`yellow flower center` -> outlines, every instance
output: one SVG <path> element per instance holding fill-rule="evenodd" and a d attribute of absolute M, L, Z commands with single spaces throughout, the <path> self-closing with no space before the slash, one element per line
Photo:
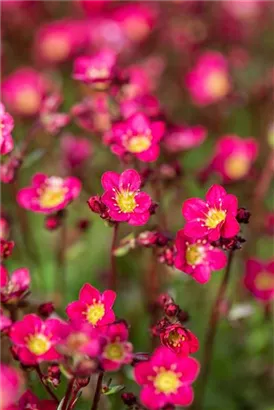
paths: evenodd
<path fill-rule="evenodd" d="M 129 139 L 129 140 L 127 143 L 127 148 L 129 152 L 134 153 L 139 153 L 147 150 L 151 145 L 151 140 L 149 136 L 142 135 L 138 135 Z"/>
<path fill-rule="evenodd" d="M 59 205 L 64 201 L 66 192 L 67 192 L 66 188 L 62 187 L 46 187 L 43 191 L 39 199 L 39 202 L 42 208 L 49 208 L 54 207 Z"/>
<path fill-rule="evenodd" d="M 176 347 L 181 344 L 181 343 L 185 341 L 185 336 L 184 336 L 180 334 L 175 330 L 174 330 L 169 334 L 168 339 L 171 345 L 174 345 L 172 346 Z"/>
<path fill-rule="evenodd" d="M 223 210 L 218 210 L 213 208 L 211 209 L 210 209 L 207 215 L 207 217 L 205 221 L 206 226 L 212 229 L 216 228 L 219 224 L 225 220 L 226 216 L 226 212 Z"/>
<path fill-rule="evenodd" d="M 187 246 L 186 255 L 186 260 L 189 265 L 195 265 L 201 262 L 201 261 L 203 257 L 202 248 L 199 246 L 195 244 L 194 244 Z"/>
<path fill-rule="evenodd" d="M 43 41 L 40 46 L 41 48 L 42 55 L 48 59 L 55 62 L 62 61 L 68 57 L 70 52 L 70 45 L 67 39 L 63 37 L 59 36 L 54 33 L 53 35 L 49 36 L 46 37 Z"/>
<path fill-rule="evenodd" d="M 17 92 L 15 104 L 17 109 L 24 114 L 29 115 L 35 114 L 39 108 L 41 100 L 39 94 L 33 87 L 27 86 Z"/>
<path fill-rule="evenodd" d="M 256 277 L 255 281 L 255 285 L 257 289 L 261 291 L 274 290 L 274 275 L 268 272 L 262 272 Z"/>
<path fill-rule="evenodd" d="M 108 69 L 106 67 L 98 68 L 94 67 L 90 67 L 87 72 L 88 77 L 89 77 L 92 79 L 101 79 L 103 80 L 108 78 L 110 74 Z"/>
<path fill-rule="evenodd" d="M 121 360 L 123 357 L 124 351 L 122 345 L 119 343 L 110 343 L 112 344 L 108 344 L 105 349 L 104 352 L 105 357 L 110 360 Z"/>
<path fill-rule="evenodd" d="M 232 179 L 239 179 L 245 176 L 247 173 L 249 169 L 250 163 L 248 159 L 245 156 L 241 155 L 231 155 L 225 162 L 224 166 L 226 174 Z"/>
<path fill-rule="evenodd" d="M 88 307 L 86 314 L 87 320 L 90 324 L 95 325 L 96 325 L 99 320 L 102 319 L 105 313 L 105 308 L 103 303 L 94 301 L 94 303 Z"/>
<path fill-rule="evenodd" d="M 50 349 L 51 345 L 49 340 L 45 335 L 41 334 L 36 334 L 30 336 L 27 343 L 28 349 L 34 354 L 38 356 L 44 354 Z"/>
<path fill-rule="evenodd" d="M 206 87 L 208 92 L 215 98 L 219 98 L 223 97 L 228 93 L 230 86 L 226 73 L 225 73 L 221 71 L 216 71 L 209 75 L 207 79 L 206 80 Z"/>
<path fill-rule="evenodd" d="M 130 191 L 119 191 L 116 195 L 116 200 L 118 205 L 120 209 L 123 213 L 129 213 L 133 212 L 136 207 L 135 194 L 137 193 Z"/>
<path fill-rule="evenodd" d="M 180 375 L 171 370 L 167 370 L 163 368 L 160 368 L 160 370 L 154 380 L 154 385 L 156 389 L 159 393 L 169 394 L 176 393 L 181 384 L 179 377 L 178 376 Z"/>

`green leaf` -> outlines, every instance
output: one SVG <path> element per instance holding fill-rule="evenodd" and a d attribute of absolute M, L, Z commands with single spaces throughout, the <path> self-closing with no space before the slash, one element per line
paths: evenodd
<path fill-rule="evenodd" d="M 112 395 L 117 393 L 123 390 L 126 387 L 123 385 L 115 385 L 117 386 L 113 386 L 109 388 L 106 392 L 103 392 L 104 395 Z"/>

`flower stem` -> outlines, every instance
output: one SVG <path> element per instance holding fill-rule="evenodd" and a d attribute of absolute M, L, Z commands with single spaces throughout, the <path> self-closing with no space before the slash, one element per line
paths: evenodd
<path fill-rule="evenodd" d="M 115 248 L 118 234 L 118 230 L 119 224 L 117 223 L 114 224 L 113 231 L 112 242 L 110 252 L 110 270 L 108 284 L 109 289 L 116 290 L 117 286 L 117 278 L 116 261 L 114 253 Z"/>
<path fill-rule="evenodd" d="M 235 251 L 231 250 L 228 256 L 228 261 L 226 269 L 224 276 L 217 293 L 215 301 L 213 305 L 207 330 L 204 347 L 203 357 L 201 367 L 201 372 L 200 376 L 199 381 L 201 387 L 196 396 L 196 401 L 194 404 L 194 408 L 198 410 L 202 410 L 203 402 L 209 375 L 210 371 L 210 367 L 212 360 L 213 351 L 215 338 L 219 321 L 220 315 L 220 306 L 225 294 L 229 280 L 234 252 Z"/>
<path fill-rule="evenodd" d="M 96 388 L 92 404 L 91 409 L 92 410 L 97 410 L 98 408 L 99 403 L 101 394 L 102 386 L 103 377 L 104 373 L 101 371 L 98 376 Z"/>
<path fill-rule="evenodd" d="M 66 210 L 62 220 L 62 224 L 60 230 L 60 237 L 58 245 L 57 254 L 58 274 L 56 278 L 56 288 L 55 290 L 57 295 L 66 295 L 67 286 L 66 269 L 66 256 L 67 234 L 67 212 Z"/>
<path fill-rule="evenodd" d="M 61 410 L 67 410 L 68 404 L 69 404 L 69 400 L 71 396 L 73 389 L 75 378 L 72 378 L 69 382 L 67 388 Z"/>
<path fill-rule="evenodd" d="M 57 397 L 47 384 L 44 379 L 43 375 L 39 366 L 35 366 L 37 367 L 35 369 L 41 382 L 45 389 L 52 398 L 58 405 L 59 403 L 59 399 Z"/>

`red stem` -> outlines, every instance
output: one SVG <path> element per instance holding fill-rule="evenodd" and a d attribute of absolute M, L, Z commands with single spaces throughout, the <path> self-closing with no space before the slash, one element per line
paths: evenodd
<path fill-rule="evenodd" d="M 61 410 L 67 410 L 67 407 L 69 403 L 69 400 L 73 391 L 73 387 L 75 379 L 76 378 L 72 378 L 69 382 L 67 388 L 63 404 Z"/>
<path fill-rule="evenodd" d="M 59 403 L 59 399 L 57 397 L 44 380 L 44 377 L 39 366 L 38 366 L 35 368 L 39 378 L 41 382 L 45 389 L 52 398 L 58 405 Z"/>
<path fill-rule="evenodd" d="M 104 372 L 100 372 L 98 376 L 96 388 L 92 404 L 91 409 L 92 410 L 97 410 L 98 408 L 99 403 L 102 389 L 102 384 Z"/>

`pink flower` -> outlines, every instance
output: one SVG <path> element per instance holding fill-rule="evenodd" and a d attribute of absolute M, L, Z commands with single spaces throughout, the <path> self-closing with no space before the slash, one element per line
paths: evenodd
<path fill-rule="evenodd" d="M 111 323 L 115 320 L 115 315 L 112 309 L 116 296 L 115 292 L 111 290 L 106 290 L 101 294 L 97 289 L 90 285 L 91 284 L 86 283 L 80 291 L 79 296 L 79 300 L 73 302 L 68 305 L 66 309 L 67 314 L 72 322 L 76 322 L 81 323 L 81 322 L 88 323 L 94 327 L 105 325 Z"/>
<path fill-rule="evenodd" d="M 180 357 L 169 349 L 165 347 L 159 347 L 153 353 L 149 361 L 137 364 L 134 369 L 134 376 L 137 383 L 142 386 L 140 397 L 142 404 L 149 409 L 154 410 L 162 408 L 167 404 L 173 404 L 176 406 L 188 406 L 192 403 L 194 395 L 191 385 L 198 375 L 199 371 L 199 364 L 194 358 L 188 357 Z"/>
<path fill-rule="evenodd" d="M 44 321 L 38 316 L 34 314 L 28 314 L 24 316 L 23 320 L 14 323 L 10 330 L 9 337 L 10 335 L 11 340 L 17 349 L 17 353 L 21 362 L 26 365 L 33 365 L 45 361 L 56 361 L 62 357 L 55 348 L 58 343 L 63 339 L 64 339 L 68 331 L 68 327 L 67 324 L 56 319 L 48 319 Z"/>
<path fill-rule="evenodd" d="M 5 155 L 12 151 L 12 150 L 14 146 L 13 139 L 11 133 L 14 127 L 14 123 L 13 119 L 10 114 L 5 111 L 5 107 L 1 102 L 0 104 L 0 151 L 1 155 Z"/>
<path fill-rule="evenodd" d="M 58 351 L 59 351 L 66 356 L 70 357 L 74 357 L 82 355 L 87 355 L 90 357 L 95 357 L 99 355 L 101 350 L 101 343 L 102 341 L 101 332 L 96 328 L 91 327 L 89 323 L 80 321 L 77 321 L 70 323 L 68 333 L 66 339 L 62 340 L 58 347 Z"/>
<path fill-rule="evenodd" d="M 223 136 L 217 143 L 214 156 L 206 171 L 207 173 L 216 172 L 222 177 L 224 182 L 230 182 L 230 181 L 242 179 L 247 176 L 258 154 L 258 142 L 253 138 L 249 138 L 243 139 L 236 135 L 229 135 L 227 136 Z"/>
<path fill-rule="evenodd" d="M 228 93 L 231 87 L 231 81 L 229 75 L 227 62 L 224 56 L 218 52 L 208 51 L 201 55 L 192 71 L 187 74 L 186 81 L 186 86 L 188 89 L 195 104 L 203 106 L 222 100 Z"/>
<path fill-rule="evenodd" d="M 34 51 L 36 59 L 43 64 L 48 64 L 52 65 L 59 64 L 71 58 L 82 50 L 87 43 L 88 27 L 84 20 L 83 21 L 73 20 L 58 20 L 43 25 L 38 31 L 35 38 L 34 47 Z"/>
<path fill-rule="evenodd" d="M 217 241 L 220 237 L 229 238 L 234 236 L 238 233 L 240 228 L 236 218 L 238 206 L 238 201 L 236 196 L 227 193 L 223 187 L 218 185 L 213 185 L 208 191 L 206 195 L 206 201 L 204 201 L 199 198 L 192 198 L 185 201 L 182 208 L 182 212 L 186 222 L 184 229 L 184 234 L 192 238 L 201 238 L 207 236 L 209 241 Z"/>
<path fill-rule="evenodd" d="M 6 216 L 5 212 L 1 212 L 0 225 L 0 239 L 8 240 L 10 232 L 10 224 L 9 220 Z"/>
<path fill-rule="evenodd" d="M 213 246 L 205 239 L 190 238 L 185 235 L 184 228 L 177 233 L 175 244 L 177 251 L 174 264 L 176 268 L 192 276 L 198 283 L 206 283 L 210 278 L 212 271 L 221 269 L 225 267 L 227 260 L 225 253 L 221 250 Z"/>
<path fill-rule="evenodd" d="M 174 126 L 169 129 L 164 139 L 164 145 L 167 151 L 173 153 L 179 152 L 193 148 L 201 145 L 204 141 L 206 139 L 207 133 L 206 129 L 203 127 L 198 125 L 198 126 L 189 127 L 183 126 Z"/>
<path fill-rule="evenodd" d="M 102 50 L 93 56 L 81 56 L 76 59 L 74 63 L 73 74 L 73 79 L 81 81 L 87 84 L 92 84 L 98 89 L 104 89 L 108 87 L 114 76 L 114 71 L 117 57 L 115 52 L 111 50 Z"/>
<path fill-rule="evenodd" d="M 105 137 L 106 144 L 111 146 L 112 152 L 119 156 L 123 156 L 127 153 L 134 155 L 138 159 L 145 162 L 151 162 L 156 161 L 160 153 L 159 143 L 163 136 L 165 131 L 165 126 L 164 122 L 158 121 L 151 121 L 143 114 L 137 113 L 128 118 L 126 121 L 114 124 L 110 132 Z"/>
<path fill-rule="evenodd" d="M 103 333 L 105 337 L 105 341 L 102 353 L 102 358 L 101 362 L 102 366 L 105 371 L 115 371 L 119 369 L 123 364 L 127 364 L 131 362 L 133 358 L 132 352 L 133 348 L 131 343 L 128 340 L 128 329 L 124 321 L 119 323 L 114 323 L 107 326 Z"/>
<path fill-rule="evenodd" d="M 30 285 L 31 279 L 28 269 L 24 268 L 18 268 L 9 276 L 7 269 L 2 265 L 0 265 L 0 281 L 1 289 L 0 287 L 1 301 L 3 303 L 17 303 L 19 299 L 23 298 L 28 290 Z"/>
<path fill-rule="evenodd" d="M 120 104 L 120 108 L 122 116 L 126 119 L 130 117 L 134 114 L 141 113 L 149 117 L 154 117 L 160 114 L 160 103 L 158 99 L 154 96 L 150 94 L 147 94 L 138 96 L 133 99 L 129 99 L 123 100 Z"/>
<path fill-rule="evenodd" d="M 32 211 L 46 214 L 58 211 L 65 208 L 71 201 L 79 196 L 81 188 L 81 182 L 76 177 L 69 177 L 64 179 L 59 177 L 49 177 L 44 174 L 36 174 L 32 179 L 32 186 L 19 190 L 17 197 L 17 201 L 20 206 L 24 208 Z"/>
<path fill-rule="evenodd" d="M 101 180 L 103 187 L 105 191 L 101 198 L 102 202 L 109 208 L 109 215 L 115 222 L 127 222 L 131 225 L 144 225 L 148 220 L 150 216 L 149 210 L 151 203 L 151 198 L 146 192 L 140 192 L 141 180 L 140 175 L 134 169 L 128 169 L 120 175 L 111 171 L 104 173 Z"/>
<path fill-rule="evenodd" d="M 41 106 L 40 115 L 40 121 L 46 131 L 51 134 L 55 135 L 59 133 L 61 129 L 68 125 L 70 118 L 68 114 L 58 112 L 58 109 L 62 103 L 62 99 L 59 93 L 54 93 L 45 98 Z"/>
<path fill-rule="evenodd" d="M 32 116 L 38 113 L 40 109 L 43 97 L 44 97 L 48 86 L 45 80 L 40 73 L 33 69 L 28 67 L 24 67 L 15 71 L 6 78 L 4 80 L 2 84 L 2 98 L 11 111 L 17 114 L 25 116 Z"/>
<path fill-rule="evenodd" d="M 0 406 L 1 410 L 5 410 L 11 405 L 15 403 L 20 395 L 24 382 L 21 374 L 18 370 L 4 364 L 1 364 L 0 367 L 1 378 L 0 379 L 0 391 L 1 401 Z"/>
<path fill-rule="evenodd" d="M 263 261 L 256 259 L 249 259 L 246 264 L 246 268 L 245 272 L 244 283 L 245 287 L 259 300 L 263 302 L 269 302 L 274 299 L 274 259 L 267 261 Z"/>
<path fill-rule="evenodd" d="M 176 323 L 175 324 L 171 324 L 163 329 L 160 333 L 160 338 L 162 344 L 170 349 L 178 355 L 183 356 L 188 356 L 196 352 L 199 348 L 199 342 L 196 336 L 191 332 L 187 329 L 181 325 Z"/>
<path fill-rule="evenodd" d="M 18 406 L 14 409 L 19 410 L 27 409 L 34 410 L 56 410 L 57 406 L 55 401 L 51 400 L 41 400 L 29 390 L 28 390 L 24 392 L 24 393 L 20 398 L 18 404 Z"/>
<path fill-rule="evenodd" d="M 70 134 L 66 134 L 61 139 L 61 147 L 63 159 L 64 164 L 67 169 L 71 170 L 80 166 L 88 160 L 92 154 L 92 146 L 91 141 L 86 138 L 79 138 L 74 136 Z"/>

